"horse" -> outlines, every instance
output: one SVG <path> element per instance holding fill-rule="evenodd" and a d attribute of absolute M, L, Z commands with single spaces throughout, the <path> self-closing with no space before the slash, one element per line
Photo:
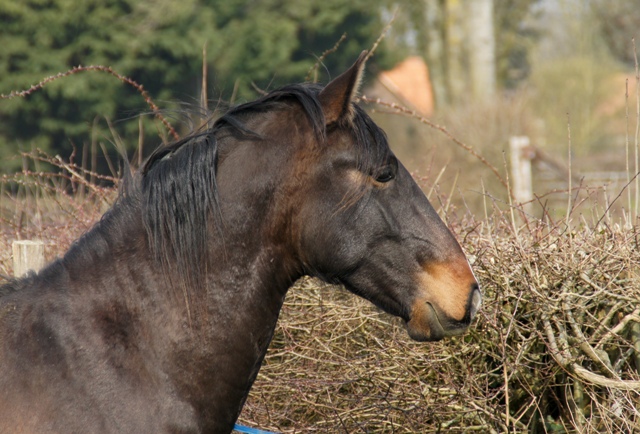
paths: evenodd
<path fill-rule="evenodd" d="M 409 337 L 419 341 L 435 341 L 465 332 L 481 305 L 481 291 L 461 247 L 409 173 L 391 151 L 385 134 L 356 102 L 366 55 L 365 51 L 351 67 L 324 86 L 308 83 L 283 86 L 252 101 L 231 108 L 211 124 L 177 141 L 157 148 L 125 185 L 110 210 L 63 255 L 38 272 L 0 286 L 0 433 L 230 433 L 237 419 L 267 351 L 287 291 L 297 279 L 307 274 L 343 286 L 405 322 Z"/>

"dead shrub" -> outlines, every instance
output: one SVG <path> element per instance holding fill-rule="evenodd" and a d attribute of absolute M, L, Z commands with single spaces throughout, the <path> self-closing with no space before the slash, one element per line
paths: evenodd
<path fill-rule="evenodd" d="M 422 344 L 410 341 L 400 322 L 343 290 L 307 278 L 300 281 L 289 292 L 272 345 L 240 419 L 250 425 L 286 432 L 466 432 L 610 433 L 640 431 L 640 256 L 638 228 L 605 227 L 594 228 L 534 223 L 515 229 L 508 215 L 496 213 L 489 221 L 467 221 L 454 228 L 473 261 L 485 297 L 479 318 L 467 335 L 438 343 Z"/>

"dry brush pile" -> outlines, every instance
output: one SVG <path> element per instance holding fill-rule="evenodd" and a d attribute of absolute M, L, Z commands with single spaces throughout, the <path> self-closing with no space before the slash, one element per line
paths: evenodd
<path fill-rule="evenodd" d="M 382 432 L 583 433 L 640 433 L 640 235 L 637 228 L 601 227 L 597 230 L 587 227 L 568 228 L 532 222 L 517 228 L 506 215 L 498 213 L 489 221 L 468 221 L 453 228 L 470 256 L 484 292 L 483 309 L 468 335 L 438 343 L 411 343 L 401 323 L 340 288 L 328 286 L 306 278 L 289 291 L 275 337 L 242 415 L 243 422 L 284 432 Z"/>

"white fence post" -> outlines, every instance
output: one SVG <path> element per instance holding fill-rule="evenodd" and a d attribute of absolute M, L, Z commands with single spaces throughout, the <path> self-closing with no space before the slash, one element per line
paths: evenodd
<path fill-rule="evenodd" d="M 27 273 L 30 270 L 38 271 L 45 265 L 44 244 L 42 241 L 23 240 L 17 240 L 12 243 L 14 277 L 20 277 Z"/>
<path fill-rule="evenodd" d="M 533 198 L 532 177 L 530 148 L 530 141 L 528 136 L 512 136 L 509 141 L 510 149 L 511 170 L 512 192 L 517 203 L 522 204 L 523 211 L 528 214 L 532 213 L 533 206 L 532 202 Z"/>

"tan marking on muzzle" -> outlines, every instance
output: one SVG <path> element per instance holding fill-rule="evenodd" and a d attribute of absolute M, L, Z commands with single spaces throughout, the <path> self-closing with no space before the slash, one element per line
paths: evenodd
<path fill-rule="evenodd" d="M 461 320 L 466 316 L 469 297 L 474 287 L 477 282 L 465 257 L 444 263 L 433 263 L 423 265 L 423 270 L 417 276 L 418 283 L 421 289 L 421 294 L 417 296 L 415 303 L 421 303 L 428 302 L 438 311 L 455 320 Z"/>
<path fill-rule="evenodd" d="M 437 316 L 431 304 L 422 299 L 420 299 L 414 303 L 411 310 L 411 318 L 407 323 L 407 330 L 411 338 L 418 341 L 433 340 L 437 340 L 441 339 L 446 335 L 444 330 L 438 321 Z"/>

